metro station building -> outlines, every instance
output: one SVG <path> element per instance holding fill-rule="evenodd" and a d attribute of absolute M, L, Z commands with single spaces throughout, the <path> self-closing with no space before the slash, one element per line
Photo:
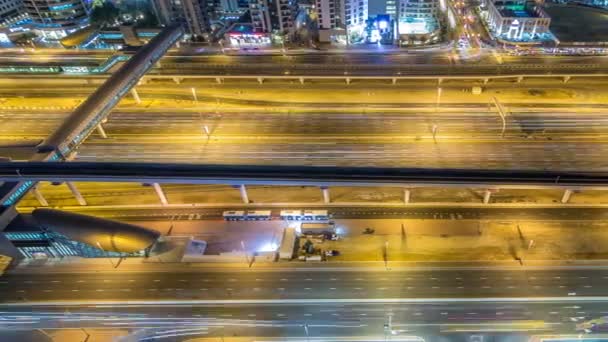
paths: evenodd
<path fill-rule="evenodd" d="M 485 0 L 483 6 L 485 11 L 482 11 L 493 35 L 498 39 L 509 41 L 530 42 L 545 40 L 550 39 L 551 34 L 549 28 L 551 19 L 547 13 L 539 6 L 533 3 L 521 0 L 509 1 Z"/>

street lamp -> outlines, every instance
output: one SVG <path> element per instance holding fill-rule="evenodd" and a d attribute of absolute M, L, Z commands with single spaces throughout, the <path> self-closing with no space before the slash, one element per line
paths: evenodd
<path fill-rule="evenodd" d="M 440 87 L 437 88 L 436 106 L 436 112 L 439 111 L 439 107 L 441 102 L 442 88 Z"/>
<path fill-rule="evenodd" d="M 384 248 L 384 259 L 385 267 L 388 271 L 388 250 L 389 242 L 387 241 L 385 241 Z"/>
<path fill-rule="evenodd" d="M 501 137 L 502 138 L 504 138 L 505 133 L 506 129 L 506 113 L 505 113 L 503 108 L 496 97 L 494 97 L 492 98 L 502 122 Z"/>
<path fill-rule="evenodd" d="M 107 253 L 101 245 L 99 241 L 96 241 L 96 244 L 101 251 L 105 253 Z M 115 268 L 119 265 L 118 264 L 115 266 L 110 256 L 108 254 L 108 259 L 112 267 Z"/>
<path fill-rule="evenodd" d="M 197 104 L 198 106 L 198 100 L 195 87 L 192 87 L 191 90 L 193 97 L 194 100 Z"/>
<path fill-rule="evenodd" d="M 307 342 L 311 341 L 309 339 L 309 327 L 307 323 L 305 323 L 304 326 L 304 328 L 306 336 L 306 340 Z"/>

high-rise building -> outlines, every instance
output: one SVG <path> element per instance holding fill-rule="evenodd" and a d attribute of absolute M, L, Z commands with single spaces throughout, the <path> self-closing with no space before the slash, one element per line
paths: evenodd
<path fill-rule="evenodd" d="M 0 26 L 12 23 L 16 19 L 23 16 L 25 14 L 23 10 L 23 2 L 20 0 L 0 0 Z"/>
<path fill-rule="evenodd" d="M 438 26 L 437 19 L 439 4 L 439 0 L 400 0 L 397 17 L 399 34 L 420 34 L 429 33 L 435 30 Z"/>
<path fill-rule="evenodd" d="M 88 17 L 90 10 L 90 2 L 83 0 L 69 0 L 57 2 L 50 0 L 23 0 L 24 8 L 32 20 L 34 25 L 34 29 L 38 35 L 47 39 L 59 39 L 64 37 L 68 34 L 84 26 L 88 23 Z"/>
<path fill-rule="evenodd" d="M 293 0 L 250 0 L 250 12 L 253 26 L 257 30 L 268 33 L 275 33 L 286 34 L 291 33 L 293 26 L 295 7 Z"/>
<path fill-rule="evenodd" d="M 195 37 L 203 37 L 210 31 L 210 20 L 216 8 L 217 0 L 153 0 L 153 7 L 160 24 L 167 25 L 173 23 L 182 23 L 189 34 Z"/>
<path fill-rule="evenodd" d="M 316 0 L 316 8 L 318 16 L 319 29 L 331 29 L 344 28 L 351 29 L 355 27 L 359 27 L 364 26 L 368 17 L 368 0 Z"/>
<path fill-rule="evenodd" d="M 438 0 L 400 0 L 400 4 L 399 13 L 400 18 L 422 18 L 426 19 L 435 18 L 437 14 L 438 6 Z"/>
<path fill-rule="evenodd" d="M 390 15 L 394 18 L 396 17 L 397 11 L 397 0 L 385 0 L 385 10 L 384 14 L 386 14 Z"/>
<path fill-rule="evenodd" d="M 343 0 L 344 5 L 345 23 L 349 28 L 354 27 L 364 27 L 368 18 L 368 0 Z"/>

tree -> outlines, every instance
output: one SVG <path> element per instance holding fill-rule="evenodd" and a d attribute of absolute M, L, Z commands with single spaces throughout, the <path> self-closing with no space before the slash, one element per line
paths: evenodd
<path fill-rule="evenodd" d="M 118 22 L 119 13 L 119 9 L 115 7 L 113 3 L 109 1 L 95 0 L 93 3 L 93 7 L 91 12 L 90 19 L 91 24 L 95 25 L 99 27 L 107 27 L 116 25 Z"/>

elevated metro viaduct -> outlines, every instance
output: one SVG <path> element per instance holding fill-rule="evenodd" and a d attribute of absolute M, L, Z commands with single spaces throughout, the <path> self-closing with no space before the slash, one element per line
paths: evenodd
<path fill-rule="evenodd" d="M 560 189 L 563 193 L 559 203 L 566 204 L 574 191 L 588 190 L 603 191 L 608 190 L 608 173 L 594 172 L 513 171 L 499 170 L 421 169 L 384 168 L 328 167 L 206 165 L 149 163 L 81 162 L 60 163 L 6 162 L 0 164 L 0 180 L 10 182 L 17 180 L 36 182 L 40 181 L 57 182 L 133 182 L 153 185 L 162 205 L 168 205 L 167 198 L 160 184 L 205 184 L 228 185 L 238 188 L 244 205 L 250 204 L 247 185 L 284 186 L 300 186 L 319 187 L 322 193 L 323 203 L 327 205 L 331 204 L 330 187 L 334 186 L 363 187 L 390 187 L 403 189 L 403 205 L 410 204 L 411 193 L 417 188 L 430 187 L 483 189 L 483 204 L 489 204 L 493 193 L 501 189 Z"/>
<path fill-rule="evenodd" d="M 101 124 L 126 93 L 132 90 L 140 80 L 168 50 L 175 43 L 182 37 L 184 32 L 182 27 L 178 25 L 167 27 L 142 48 L 118 70 L 107 78 L 105 82 L 83 102 L 72 113 L 55 132 L 48 137 L 36 148 L 36 152 L 32 158 L 33 161 L 54 162 L 69 160 L 74 150 L 97 128 L 104 135 Z M 36 182 L 31 180 L 17 180 L 6 182 L 0 185 L 0 230 L 4 228 L 16 215 L 14 205 L 31 189 L 35 186 Z"/>
<path fill-rule="evenodd" d="M 144 84 L 149 81 L 160 80 L 171 80 L 178 85 L 187 80 L 210 80 L 220 84 L 233 80 L 253 80 L 261 84 L 267 81 L 277 80 L 284 81 L 294 81 L 304 84 L 308 81 L 340 81 L 348 85 L 354 82 L 369 81 L 385 81 L 389 84 L 396 85 L 404 81 L 429 80 L 436 81 L 439 86 L 445 81 L 461 80 L 478 81 L 482 84 L 487 84 L 492 81 L 508 80 L 520 83 L 527 79 L 551 79 L 565 83 L 575 78 L 605 79 L 608 75 L 608 68 L 596 67 L 588 69 L 569 66 L 558 68 L 535 68 L 524 65 L 503 70 L 494 68 L 483 68 L 476 66 L 469 66 L 454 70 L 448 69 L 444 66 L 419 66 L 415 65 L 405 71 L 386 69 L 376 74 L 372 74 L 373 69 L 368 72 L 357 72 L 357 70 L 339 72 L 307 70 L 301 72 L 280 70 L 276 71 L 264 69 L 264 65 L 250 71 L 236 70 L 230 70 L 215 72 L 205 69 L 200 70 L 160 69 L 141 78 L 139 84 Z M 66 74 L 48 75 L 42 74 L 34 75 L 30 74 L 26 75 L 8 74 L 3 78 L 16 80 L 23 79 L 54 79 L 77 80 L 85 79 L 91 82 L 96 81 L 102 81 L 108 78 L 110 74 L 90 74 L 72 75 Z"/>

